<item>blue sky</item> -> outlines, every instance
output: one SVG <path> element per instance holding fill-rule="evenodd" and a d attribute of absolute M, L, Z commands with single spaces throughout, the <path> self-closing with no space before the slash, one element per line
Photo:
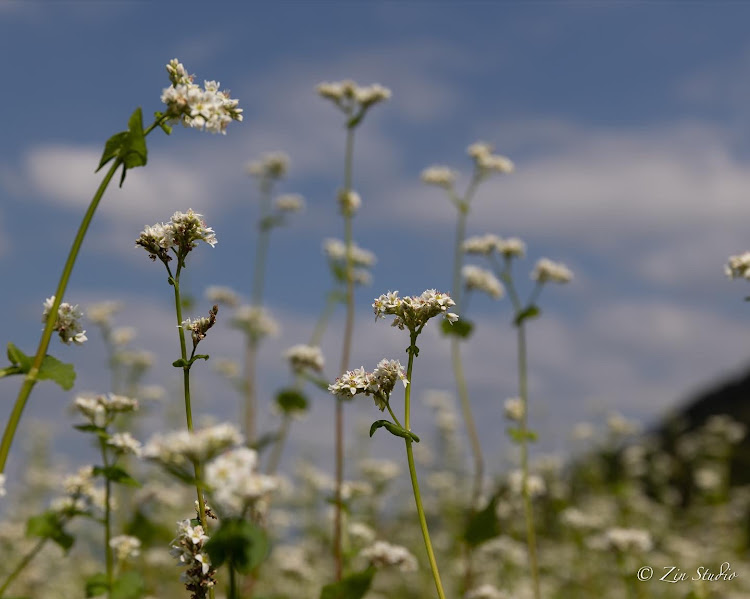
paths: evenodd
<path fill-rule="evenodd" d="M 66 299 L 82 305 L 117 297 L 127 304 L 117 323 L 138 328 L 136 344 L 160 356 L 150 382 L 173 384 L 170 363 L 177 353 L 169 293 L 162 270 L 132 245 L 142 227 L 192 207 L 217 231 L 219 245 L 196 252 L 186 282 L 196 296 L 209 284 L 224 284 L 249 293 L 257 193 L 243 166 L 266 151 L 283 150 L 292 157 L 290 175 L 278 191 L 304 194 L 308 212 L 272 235 L 267 301 L 284 333 L 265 347 L 262 387 L 267 394 L 287 380 L 279 352 L 308 337 L 329 280 L 319 247 L 322 237 L 343 235 L 334 199 L 342 175 L 343 131 L 340 113 L 313 92 L 316 82 L 346 78 L 391 87 L 393 100 L 372 110 L 356 135 L 355 184 L 365 203 L 355 222 L 355 239 L 378 255 L 373 287 L 357 292 L 358 320 L 352 365 L 371 367 L 382 357 L 404 358 L 405 339 L 384 323 L 372 323 L 371 298 L 393 288 L 409 294 L 449 286 L 455 213 L 439 190 L 419 183 L 420 170 L 438 162 L 470 174 L 466 145 L 482 138 L 513 159 L 518 172 L 486 182 L 475 199 L 468 232 L 521 236 L 530 248 L 521 273 L 543 255 L 566 262 L 576 271 L 575 284 L 543 293 L 545 317 L 531 325 L 532 415 L 549 448 L 562 448 L 571 425 L 580 420 L 600 420 L 611 409 L 651 422 L 696 389 L 746 366 L 750 345 L 745 284 L 725 280 L 722 269 L 727 256 L 750 248 L 750 40 L 745 33 L 750 7 L 739 3 L 673 3 L 329 2 L 225 3 L 206 12 L 205 4 L 126 2 L 0 2 L 0 64 L 6 85 L 1 101 L 5 118 L 0 143 L 0 309 L 7 317 L 2 336 L 31 352 L 39 337 L 41 302 L 53 292 L 69 243 L 99 179 L 93 173 L 105 139 L 122 128 L 136 105 L 152 114 L 168 81 L 163 64 L 177 56 L 198 79 L 217 79 L 241 101 L 246 121 L 230 127 L 226 138 L 181 129 L 149 137 L 149 166 L 130 173 L 123 190 L 110 189 L 86 241 Z M 501 400 L 515 394 L 514 347 L 508 305 L 474 297 L 470 311 L 486 325 L 464 351 L 485 444 L 496 453 L 502 448 Z M 80 390 L 106 391 L 100 342 L 91 326 L 87 348 L 51 347 L 54 354 L 77 364 Z M 61 449 L 75 454 L 81 441 L 67 432 L 69 394 L 41 384 L 32 399 L 28 415 L 61 423 Z M 429 351 L 421 355 L 414 389 L 450 387 L 447 347 L 433 331 Z M 236 398 L 205 368 L 197 410 L 233 418 Z M 331 402 L 321 395 L 299 439 L 325 455 L 331 414 Z M 240 350 L 239 336 L 224 327 L 205 350 L 218 358 Z M 341 312 L 324 344 L 329 364 L 338 363 Z M 3 381 L 2 423 L 16 391 L 18 381 Z M 370 404 L 353 409 L 351 420 L 379 417 Z M 373 454 L 385 450 L 386 440 L 373 440 Z"/>

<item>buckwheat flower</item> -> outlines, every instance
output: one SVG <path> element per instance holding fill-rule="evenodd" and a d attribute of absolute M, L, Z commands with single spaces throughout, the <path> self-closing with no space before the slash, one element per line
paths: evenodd
<path fill-rule="evenodd" d="M 355 91 L 355 97 L 362 107 L 368 107 L 374 104 L 390 99 L 391 95 L 391 91 L 380 84 L 374 84 L 362 87 L 358 87 Z"/>
<path fill-rule="evenodd" d="M 423 170 L 421 174 L 421 178 L 424 183 L 438 186 L 447 189 L 453 188 L 456 178 L 456 172 L 448 167 L 444 166 L 432 166 Z"/>
<path fill-rule="evenodd" d="M 113 344 L 119 346 L 123 346 L 128 344 L 135 338 L 136 334 L 136 330 L 132 327 L 118 327 L 111 332 L 111 340 Z"/>
<path fill-rule="evenodd" d="M 561 283 L 561 284 L 570 282 L 573 278 L 573 274 L 564 264 L 552 261 L 543 257 L 537 263 L 531 274 L 531 278 L 539 283 L 552 282 Z"/>
<path fill-rule="evenodd" d="M 368 561 L 373 566 L 377 568 L 392 567 L 396 567 L 402 572 L 412 572 L 418 570 L 418 564 L 415 556 L 404 547 L 392 544 L 382 541 L 377 541 L 372 545 L 362 550 L 359 555 Z"/>
<path fill-rule="evenodd" d="M 332 383 L 328 388 L 332 394 L 343 399 L 349 399 L 358 393 L 365 391 L 369 387 L 368 374 L 363 367 L 345 372 Z"/>
<path fill-rule="evenodd" d="M 223 286 L 209 286 L 205 292 L 205 297 L 212 303 L 223 304 L 229 307 L 236 307 L 239 303 L 239 296 L 236 291 L 229 287 Z"/>
<path fill-rule="evenodd" d="M 354 522 L 349 525 L 348 529 L 349 535 L 354 544 L 359 545 L 367 545 L 372 543 L 375 541 L 376 535 L 375 531 L 364 523 Z"/>
<path fill-rule="evenodd" d="M 141 453 L 142 444 L 128 432 L 122 433 L 114 433 L 107 441 L 107 445 L 115 448 L 122 453 L 130 453 L 139 457 Z"/>
<path fill-rule="evenodd" d="M 298 194 L 285 194 L 274 198 L 274 206 L 279 212 L 290 213 L 294 213 L 302 211 L 305 206 L 304 198 Z"/>
<path fill-rule="evenodd" d="M 122 308 L 122 304 L 120 302 L 110 301 L 103 302 L 91 305 L 86 312 L 88 319 L 95 324 L 102 326 L 110 326 L 112 317 Z"/>
<path fill-rule="evenodd" d="M 496 250 L 506 258 L 516 257 L 520 258 L 524 257 L 526 248 L 525 244 L 520 238 L 515 237 L 504 239 L 499 239 L 496 244 Z"/>
<path fill-rule="evenodd" d="M 630 528 L 612 528 L 606 531 L 605 536 L 606 541 L 610 547 L 623 553 L 636 552 L 645 553 L 651 550 L 653 546 L 651 535 L 647 530 Z"/>
<path fill-rule="evenodd" d="M 468 591 L 463 599 L 510 599 L 506 593 L 499 590 L 495 587 L 489 584 L 484 584 Z"/>
<path fill-rule="evenodd" d="M 199 241 L 203 241 L 213 248 L 217 243 L 216 237 L 212 228 L 206 226 L 201 214 L 195 213 L 191 208 L 186 212 L 175 212 L 170 220 L 173 231 L 174 239 L 174 244 L 180 247 L 187 247 L 191 249 L 197 247 Z"/>
<path fill-rule="evenodd" d="M 358 193 L 352 190 L 340 190 L 337 197 L 341 212 L 346 215 L 354 215 L 359 209 L 361 207 L 362 201 Z"/>
<path fill-rule="evenodd" d="M 365 497 L 373 495 L 373 487 L 369 483 L 360 481 L 343 481 L 341 488 L 341 496 L 344 501 L 348 501 L 350 499 L 360 497 Z"/>
<path fill-rule="evenodd" d="M 504 289 L 502 284 L 492 272 L 486 269 L 472 265 L 465 265 L 462 269 L 462 275 L 467 289 L 480 291 L 485 293 L 494 299 L 500 299 L 504 294 Z"/>
<path fill-rule="evenodd" d="M 228 378 L 235 378 L 239 376 L 241 372 L 241 366 L 237 361 L 226 358 L 219 358 L 215 360 L 211 360 L 213 369 L 218 373 Z"/>
<path fill-rule="evenodd" d="M 527 486 L 528 492 L 531 497 L 536 497 L 542 495 L 546 492 L 546 485 L 543 478 L 537 475 L 529 474 L 527 478 Z M 523 472 L 520 470 L 514 470 L 509 474 L 508 479 L 509 486 L 512 492 L 518 495 L 522 495 L 523 483 Z"/>
<path fill-rule="evenodd" d="M 705 492 L 711 492 L 719 490 L 723 482 L 722 474 L 714 468 L 708 467 L 701 467 L 694 471 L 693 477 L 696 487 Z"/>
<path fill-rule="evenodd" d="M 743 423 L 736 420 L 731 416 L 726 414 L 717 414 L 708 418 L 703 428 L 706 432 L 719 437 L 731 444 L 736 444 L 743 440 L 747 433 L 747 428 Z"/>
<path fill-rule="evenodd" d="M 402 330 L 407 329 L 412 332 L 420 330 L 430 318 L 442 314 L 450 323 L 454 322 L 459 318 L 456 314 L 446 311 L 455 304 L 448 294 L 439 292 L 433 289 L 425 290 L 420 296 L 398 297 L 398 292 L 389 292 L 376 298 L 372 305 L 377 318 L 385 318 L 386 314 L 396 316 L 392 325 Z"/>
<path fill-rule="evenodd" d="M 326 238 L 323 243 L 323 252 L 329 260 L 337 262 L 346 262 L 346 245 L 343 241 L 332 238 Z M 352 243 L 350 249 L 352 264 L 356 267 L 372 267 L 376 262 L 376 255 L 370 251 L 359 247 L 356 243 Z"/>
<path fill-rule="evenodd" d="M 524 403 L 520 397 L 505 399 L 504 406 L 504 411 L 507 419 L 518 422 L 522 420 L 525 412 Z"/>
<path fill-rule="evenodd" d="M 259 161 L 254 161 L 249 163 L 246 168 L 246 172 L 250 175 L 258 178 L 281 179 L 285 176 L 288 170 L 290 162 L 289 156 L 286 153 L 279 151 L 264 154 Z"/>
<path fill-rule="evenodd" d="M 78 305 L 72 305 L 66 302 L 64 302 L 59 305 L 57 318 L 53 330 L 57 331 L 62 342 L 68 345 L 74 343 L 81 346 L 87 339 L 85 330 L 82 330 L 79 320 L 83 317 L 83 313 L 78 309 Z M 45 323 L 55 300 L 54 294 L 43 303 L 44 308 L 41 322 Z"/>
<path fill-rule="evenodd" d="M 498 236 L 491 234 L 487 234 L 479 236 L 473 236 L 466 239 L 463 243 L 462 248 L 465 253 L 472 254 L 476 254 L 488 256 L 494 252 L 498 247 L 502 240 Z"/>
<path fill-rule="evenodd" d="M 215 575 L 215 569 L 211 567 L 210 558 L 202 550 L 208 538 L 201 525 L 191 526 L 191 520 L 185 520 L 178 523 L 178 535 L 171 543 L 170 554 L 177 559 L 179 565 L 186 568 L 180 578 L 187 590 L 191 592 L 194 599 L 205 599 L 208 595 L 208 590 L 216 584 Z"/>
<path fill-rule="evenodd" d="M 192 468 L 194 462 L 204 462 L 218 455 L 228 449 L 242 444 L 243 438 L 234 425 L 228 424 L 221 424 L 201 429 L 197 429 L 192 432 L 182 431 L 167 433 L 158 433 L 153 436 L 143 449 L 142 454 L 144 458 L 157 462 L 169 468 L 183 469 Z"/>
<path fill-rule="evenodd" d="M 476 162 L 477 166 L 483 173 L 496 172 L 504 174 L 512 173 L 515 169 L 514 163 L 508 158 L 504 156 L 491 154 L 487 156 L 480 156 Z"/>
<path fill-rule="evenodd" d="M 491 155 L 494 148 L 490 144 L 480 141 L 478 141 L 468 146 L 467 151 L 468 155 L 475 160 L 477 160 L 483 157 L 486 157 Z"/>
<path fill-rule="evenodd" d="M 621 436 L 627 436 L 637 434 L 641 429 L 640 424 L 636 421 L 627 419 L 621 414 L 614 412 L 607 417 L 607 425 L 611 433 Z"/>
<path fill-rule="evenodd" d="M 127 535 L 119 535 L 110 539 L 109 545 L 114 550 L 115 557 L 118 562 L 123 562 L 138 556 L 140 555 L 141 541 L 135 537 Z"/>
<path fill-rule="evenodd" d="M 316 85 L 316 90 L 321 97 L 337 102 L 343 99 L 344 95 L 344 85 L 339 82 L 330 83 L 326 82 Z"/>
<path fill-rule="evenodd" d="M 401 468 L 398 463 L 390 460 L 380 459 L 364 459 L 359 462 L 359 468 L 363 476 L 369 479 L 377 486 L 381 486 L 386 484 L 394 479 L 399 475 Z"/>
<path fill-rule="evenodd" d="M 206 482 L 212 489 L 212 495 L 213 503 L 221 515 L 225 517 L 242 517 L 248 507 L 252 506 L 259 500 L 263 498 L 276 489 L 276 478 L 255 472 L 257 465 L 257 454 L 254 450 L 244 447 L 238 447 L 221 454 L 210 462 L 206 468 Z"/>
<path fill-rule="evenodd" d="M 227 125 L 233 120 L 239 122 L 243 120 L 242 109 L 238 107 L 238 100 L 230 98 L 229 92 L 219 90 L 219 83 L 215 81 L 204 81 L 203 88 L 194 83 L 194 75 L 188 75 L 186 69 L 176 58 L 167 65 L 167 69 L 172 85 L 162 91 L 161 101 L 167 105 L 165 113 L 171 122 L 181 122 L 185 126 L 216 133 L 225 134 Z"/>
<path fill-rule="evenodd" d="M 316 90 L 321 97 L 330 100 L 346 113 L 350 115 L 355 111 L 362 112 L 375 104 L 389 99 L 392 91 L 378 84 L 374 84 L 367 86 L 360 86 L 350 80 L 336 82 L 324 82 L 317 85 Z"/>
<path fill-rule="evenodd" d="M 245 305 L 239 307 L 233 316 L 230 320 L 230 326 L 245 331 L 253 339 L 257 341 L 268 336 L 276 336 L 279 331 L 279 326 L 266 309 L 262 307 Z"/>
<path fill-rule="evenodd" d="M 729 257 L 728 263 L 725 267 L 725 273 L 728 278 L 732 279 L 741 278 L 750 279 L 750 252 L 744 252 L 743 254 L 735 255 Z"/>
<path fill-rule="evenodd" d="M 585 531 L 599 528 L 602 524 L 602 519 L 595 514 L 585 512 L 574 507 L 567 507 L 559 515 L 560 521 L 563 525 L 571 529 L 579 531 Z"/>
<path fill-rule="evenodd" d="M 135 370 L 147 370 L 153 366 L 155 360 L 154 353 L 142 350 L 140 351 L 121 351 L 116 354 L 117 361 L 123 365 L 131 368 Z"/>
<path fill-rule="evenodd" d="M 111 394 L 104 395 L 98 395 L 90 397 L 84 396 L 77 397 L 74 401 L 74 407 L 89 420 L 91 424 L 102 428 L 108 425 L 112 420 L 115 414 L 136 411 L 139 405 L 137 400 L 124 396 Z"/>
<path fill-rule="evenodd" d="M 373 395 L 377 407 L 382 411 L 385 409 L 386 402 L 395 385 L 397 380 L 401 380 L 405 389 L 409 382 L 406 377 L 405 371 L 398 360 L 381 359 L 368 382 L 368 389 Z"/>
<path fill-rule="evenodd" d="M 292 369 L 296 372 L 301 372 L 307 369 L 313 370 L 319 372 L 323 370 L 325 362 L 321 349 L 317 346 L 311 346 L 303 344 L 299 344 L 293 346 L 284 352 L 284 356 L 289 362 Z"/>
<path fill-rule="evenodd" d="M 200 317 L 194 320 L 189 318 L 183 321 L 179 326 L 189 333 L 190 331 L 194 349 L 204 337 L 205 338 L 208 331 L 215 324 L 218 311 L 218 306 L 214 305 L 210 311 L 208 317 Z"/>

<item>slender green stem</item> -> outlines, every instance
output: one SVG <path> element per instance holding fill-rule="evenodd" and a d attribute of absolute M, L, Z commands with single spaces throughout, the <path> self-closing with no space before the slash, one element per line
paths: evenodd
<path fill-rule="evenodd" d="M 105 479 L 105 504 L 104 511 L 105 553 L 107 586 L 107 598 L 111 597 L 114 575 L 114 565 L 113 552 L 110 545 L 111 535 L 111 481 L 108 475 Z M 100 437 L 99 441 L 103 464 L 106 470 L 110 466 L 107 455 L 106 441 Z"/>
<path fill-rule="evenodd" d="M 234 566 L 230 563 L 228 566 L 230 579 L 229 584 L 229 599 L 240 599 L 239 589 L 238 587 L 237 578 Z"/>
<path fill-rule="evenodd" d="M 519 391 L 523 406 L 523 412 L 520 424 L 521 434 L 521 444 L 522 492 L 526 525 L 528 551 L 535 599 L 541 599 L 538 560 L 537 553 L 533 512 L 528 482 L 529 475 L 528 456 L 528 400 L 527 377 L 527 354 L 525 328 L 524 322 L 517 324 Z"/>
<path fill-rule="evenodd" d="M 429 534 L 421 497 L 414 459 L 411 439 L 405 439 L 407 458 L 418 516 L 431 569 L 439 599 L 445 599 L 445 596 Z M 413 363 L 416 350 L 416 334 L 412 332 L 407 371 L 407 384 L 405 392 L 405 410 L 404 425 L 406 429 L 410 431 L 410 400 L 413 377 Z"/>
<path fill-rule="evenodd" d="M 344 465 L 344 424 L 343 401 L 337 397 L 336 403 L 335 426 L 335 508 L 333 549 L 335 573 L 335 581 L 341 580 L 343 572 L 342 551 L 342 492 Z M 352 215 L 350 211 L 343 210 L 345 233 L 346 261 L 346 316 L 341 359 L 339 372 L 345 372 L 348 367 L 350 356 L 354 325 L 354 291 L 352 249 L 353 244 Z M 350 192 L 352 183 L 352 167 L 354 143 L 354 127 L 347 127 L 345 154 L 344 185 L 344 193 Z"/>
<path fill-rule="evenodd" d="M 185 337 L 185 332 L 181 325 L 183 321 L 182 314 L 182 305 L 180 291 L 180 277 L 182 266 L 182 260 L 179 256 L 177 269 L 173 278 L 167 265 L 167 269 L 174 287 L 175 308 L 176 312 L 181 354 L 183 362 L 183 382 L 187 430 L 192 433 L 193 427 L 190 387 L 190 368 L 187 364 L 188 358 Z M 208 534 L 208 530 L 204 498 L 200 482 L 202 478 L 202 469 L 200 464 L 196 461 L 194 465 L 195 478 L 197 482 L 196 488 L 199 511 L 199 519 L 205 533 Z M 213 599 L 215 593 L 214 588 L 209 588 L 209 597 Z"/>
<path fill-rule="evenodd" d="M 289 429 L 291 422 L 291 416 L 285 412 L 282 417 L 282 420 L 277 439 L 274 445 L 272 453 L 269 459 L 267 470 L 267 475 L 274 475 L 278 469 L 284 445 L 288 436 Z"/>
<path fill-rule="evenodd" d="M 120 160 L 114 160 L 95 193 L 79 227 L 70 250 L 57 287 L 53 304 L 49 312 L 45 326 L 35 355 L 31 367 L 24 380 L 5 428 L 2 440 L 0 444 L 0 473 L 4 472 L 11 445 L 26 404 L 31 392 L 37 381 L 38 374 L 49 345 L 57 319 L 58 311 L 63 299 L 72 271 L 80 249 L 95 212 L 115 172 L 121 165 Z"/>
<path fill-rule="evenodd" d="M 41 537 L 35 544 L 28 553 L 24 556 L 16 567 L 8 576 L 0 588 L 0 597 L 3 597 L 5 592 L 13 582 L 29 564 L 41 550 L 49 539 L 49 537 Z"/>

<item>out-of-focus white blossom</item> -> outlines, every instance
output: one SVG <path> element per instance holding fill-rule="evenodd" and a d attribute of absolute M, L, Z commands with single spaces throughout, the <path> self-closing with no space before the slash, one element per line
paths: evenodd
<path fill-rule="evenodd" d="M 88 397 L 84 396 L 80 396 L 75 399 L 74 404 L 75 408 L 88 419 L 91 424 L 102 428 L 107 426 L 111 422 L 113 417 L 118 413 L 132 412 L 138 409 L 139 405 L 137 400 L 123 396 L 110 393 L 106 395 L 99 395 Z"/>
<path fill-rule="evenodd" d="M 360 86 L 350 79 L 337 82 L 324 82 L 317 85 L 316 90 L 321 97 L 331 100 L 350 117 L 356 111 L 363 111 L 375 104 L 391 98 L 391 91 L 379 84 L 373 84 L 366 86 Z"/>
<path fill-rule="evenodd" d="M 90 321 L 99 326 L 111 326 L 111 319 L 122 307 L 121 302 L 111 301 L 106 301 L 99 303 L 93 304 L 87 309 L 86 314 Z"/>
<path fill-rule="evenodd" d="M 448 167 L 436 165 L 424 169 L 421 174 L 421 178 L 424 183 L 438 186 L 447 189 L 452 188 L 455 182 L 457 173 Z"/>
<path fill-rule="evenodd" d="M 624 553 L 635 552 L 645 553 L 651 550 L 653 546 L 651 535 L 648 530 L 629 528 L 619 528 L 615 527 L 606 531 L 605 536 L 606 540 L 610 547 Z"/>
<path fill-rule="evenodd" d="M 504 403 L 504 410 L 506 418 L 513 421 L 520 422 L 523 418 L 525 411 L 523 400 L 519 397 L 507 398 Z"/>
<path fill-rule="evenodd" d="M 343 241 L 332 238 L 326 238 L 323 243 L 323 252 L 328 259 L 332 261 L 344 263 L 346 260 L 346 245 Z M 376 263 L 376 259 L 375 254 L 370 251 L 359 247 L 356 243 L 352 243 L 350 247 L 350 253 L 353 266 L 370 267 Z"/>
<path fill-rule="evenodd" d="M 513 162 L 505 156 L 494 154 L 492 145 L 482 142 L 476 142 L 467 148 L 467 152 L 474 161 L 477 169 L 480 175 L 485 176 L 493 172 L 505 174 L 512 173 L 515 168 Z"/>
<path fill-rule="evenodd" d="M 277 211 L 287 213 L 294 213 L 302 211 L 305 207 L 305 202 L 303 197 L 298 194 L 285 194 L 274 198 L 273 205 Z"/>
<path fill-rule="evenodd" d="M 750 252 L 745 252 L 741 254 L 730 256 L 727 265 L 725 265 L 725 274 L 731 279 L 741 278 L 750 279 Z"/>
<path fill-rule="evenodd" d="M 536 497 L 542 495 L 546 492 L 546 485 L 543 478 L 534 474 L 528 474 L 527 479 L 527 485 L 528 492 L 531 497 Z M 523 472 L 520 470 L 515 470 L 509 473 L 508 478 L 509 487 L 514 494 L 519 495 L 523 494 Z"/>
<path fill-rule="evenodd" d="M 110 339 L 114 345 L 119 346 L 123 346 L 128 344 L 135 338 L 136 334 L 136 330 L 132 327 L 119 327 L 113 330 L 112 330 Z"/>
<path fill-rule="evenodd" d="M 123 562 L 138 556 L 140 555 L 141 541 L 135 537 L 127 535 L 119 535 L 110 539 L 109 545 L 113 550 L 115 558 L 118 562 Z"/>
<path fill-rule="evenodd" d="M 284 356 L 289 362 L 292 370 L 300 372 L 309 369 L 319 372 L 323 370 L 325 364 L 324 357 L 319 346 L 311 346 L 303 344 L 298 344 L 291 347 L 284 352 Z"/>
<path fill-rule="evenodd" d="M 504 294 L 504 288 L 502 284 L 492 272 L 486 269 L 473 265 L 465 265 L 462 269 L 462 276 L 464 280 L 466 288 L 470 290 L 477 290 L 485 293 L 494 299 L 500 299 Z"/>
<path fill-rule="evenodd" d="M 570 282 L 573 278 L 573 273 L 562 263 L 552 261 L 546 258 L 542 258 L 537 263 L 531 274 L 531 278 L 539 283 L 552 282 L 561 283 L 561 284 Z"/>
<path fill-rule="evenodd" d="M 356 191 L 350 190 L 341 190 L 338 194 L 337 198 L 342 214 L 348 215 L 352 215 L 356 214 L 361 206 L 362 202 L 360 195 Z"/>
<path fill-rule="evenodd" d="M 504 592 L 489 584 L 484 584 L 470 590 L 465 594 L 464 599 L 509 599 L 509 596 Z"/>
<path fill-rule="evenodd" d="M 226 517 L 242 517 L 246 509 L 250 507 L 273 491 L 277 486 L 274 477 L 264 475 L 256 472 L 257 462 L 257 454 L 254 450 L 244 447 L 239 447 L 230 450 L 213 459 L 206 467 L 206 482 L 212 489 L 211 494 L 212 502 L 221 516 Z"/>
<path fill-rule="evenodd" d="M 131 453 L 137 456 L 139 456 L 141 452 L 142 444 L 128 432 L 122 432 L 113 434 L 106 444 L 113 447 L 124 453 Z"/>
<path fill-rule="evenodd" d="M 389 482 L 398 476 L 401 469 L 398 463 L 390 460 L 380 459 L 363 459 L 358 464 L 363 476 L 369 479 L 377 486 L 381 486 Z"/>
<path fill-rule="evenodd" d="M 239 296 L 235 290 L 226 286 L 210 286 L 205 290 L 205 295 L 209 302 L 219 304 L 223 304 L 229 307 L 236 307 L 239 303 Z"/>
<path fill-rule="evenodd" d="M 164 89 L 160 100 L 167 105 L 165 113 L 171 122 L 181 122 L 184 126 L 206 131 L 225 134 L 227 125 L 234 119 L 239 122 L 243 120 L 242 109 L 238 107 L 238 100 L 230 98 L 229 92 L 219 90 L 219 83 L 215 81 L 204 81 L 204 88 L 193 83 L 194 76 L 188 74 L 183 65 L 175 58 L 166 66 L 172 85 Z"/>
<path fill-rule="evenodd" d="M 285 176 L 288 170 L 290 162 L 289 156 L 286 153 L 279 151 L 264 154 L 259 161 L 254 161 L 249 163 L 246 168 L 246 172 L 250 175 L 260 178 L 280 179 Z"/>
<path fill-rule="evenodd" d="M 158 433 L 153 436 L 143 449 L 142 454 L 144 458 L 158 462 L 168 467 L 181 469 L 192 468 L 194 461 L 202 463 L 214 457 L 228 449 L 242 444 L 243 438 L 234 425 L 226 423 L 195 430 L 193 432 L 179 431 L 168 433 Z"/>
<path fill-rule="evenodd" d="M 276 336 L 279 331 L 279 325 L 265 308 L 247 305 L 244 305 L 237 308 L 234 314 L 230 320 L 230 325 L 235 328 L 245 331 L 252 338 L 257 341 L 269 336 Z"/>
<path fill-rule="evenodd" d="M 412 572 L 417 570 L 418 564 L 415 556 L 404 547 L 392 544 L 382 541 L 377 541 L 372 545 L 362 550 L 359 555 L 369 561 L 371 565 L 377 568 L 390 567 L 396 567 L 402 572 Z"/>
<path fill-rule="evenodd" d="M 53 330 L 57 331 L 62 342 L 68 345 L 74 343 L 81 346 L 87 339 L 85 330 L 83 330 L 79 321 L 83 316 L 83 312 L 79 310 L 78 305 L 72 305 L 66 302 L 62 302 L 59 307 L 56 321 Z M 55 295 L 45 300 L 43 304 L 44 308 L 41 322 L 46 323 L 49 314 L 55 301 Z"/>

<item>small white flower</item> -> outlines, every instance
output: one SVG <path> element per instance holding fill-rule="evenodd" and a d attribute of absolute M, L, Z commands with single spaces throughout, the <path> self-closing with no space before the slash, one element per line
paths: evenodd
<path fill-rule="evenodd" d="M 386 314 L 396 316 L 392 325 L 402 330 L 406 329 L 414 331 L 421 327 L 431 318 L 440 314 L 451 323 L 459 319 L 456 314 L 447 312 L 448 309 L 456 304 L 447 293 L 438 292 L 434 289 L 428 289 L 419 296 L 406 297 L 402 298 L 398 296 L 398 291 L 384 294 L 375 299 L 372 305 L 377 318 L 385 318 Z"/>
<path fill-rule="evenodd" d="M 463 243 L 462 248 L 465 253 L 485 255 L 488 256 L 494 252 L 502 241 L 498 236 L 491 234 L 487 234 L 479 236 L 473 236 L 466 239 Z"/>
<path fill-rule="evenodd" d="M 491 271 L 474 265 L 465 265 L 461 270 L 465 285 L 468 290 L 477 290 L 485 293 L 494 299 L 499 299 L 503 297 L 504 293 L 504 288 L 502 284 Z"/>
<path fill-rule="evenodd" d="M 285 194 L 274 198 L 274 206 L 279 212 L 290 213 L 294 213 L 302 211 L 305 206 L 304 198 L 298 194 Z"/>
<path fill-rule="evenodd" d="M 361 206 L 362 202 L 361 198 L 358 193 L 352 190 L 341 190 L 338 195 L 338 200 L 340 208 L 343 214 L 348 215 L 356 214 Z"/>
<path fill-rule="evenodd" d="M 285 152 L 278 151 L 264 154 L 259 161 L 250 162 L 246 168 L 246 171 L 249 175 L 261 178 L 280 179 L 284 177 L 288 171 L 290 160 L 289 156 Z"/>
<path fill-rule="evenodd" d="M 518 422 L 522 420 L 525 412 L 524 403 L 520 397 L 516 397 L 512 398 L 506 399 L 504 406 L 505 415 L 507 419 Z"/>
<path fill-rule="evenodd" d="M 725 274 L 731 279 L 741 278 L 750 279 L 750 252 L 745 252 L 738 255 L 730 256 L 727 265 L 725 265 Z"/>
<path fill-rule="evenodd" d="M 303 344 L 298 344 L 290 348 L 284 352 L 284 356 L 289 362 L 293 370 L 298 371 L 302 371 L 308 368 L 319 372 L 323 370 L 325 362 L 321 349 L 317 346 L 311 346 Z"/>
<path fill-rule="evenodd" d="M 424 183 L 434 185 L 448 189 L 452 188 L 456 179 L 456 172 L 445 166 L 432 166 L 422 170 L 421 178 Z"/>
<path fill-rule="evenodd" d="M 259 340 L 268 336 L 276 336 L 279 331 L 279 325 L 265 308 L 246 305 L 237 308 L 236 312 L 230 320 L 230 326 L 243 330 L 250 335 L 252 339 Z"/>
<path fill-rule="evenodd" d="M 573 274 L 563 263 L 555 262 L 545 258 L 541 258 L 537 263 L 531 274 L 531 279 L 543 283 L 547 282 L 566 283 L 570 282 L 573 278 Z"/>
<path fill-rule="evenodd" d="M 79 310 L 78 305 L 72 305 L 63 301 L 59 307 L 56 321 L 53 330 L 57 331 L 59 336 L 63 343 L 70 345 L 71 342 L 81 346 L 87 339 L 85 330 L 82 330 L 79 320 L 83 317 L 83 313 Z M 43 304 L 44 308 L 41 322 L 46 323 L 49 314 L 55 301 L 55 295 L 45 300 Z"/>
<path fill-rule="evenodd" d="M 509 596 L 495 587 L 489 584 L 485 584 L 478 587 L 473 588 L 466 593 L 464 599 L 509 599 Z"/>
<path fill-rule="evenodd" d="M 213 304 L 223 304 L 230 307 L 236 307 L 239 303 L 239 297 L 236 291 L 229 287 L 223 286 L 210 286 L 206 289 L 205 294 L 206 298 Z"/>
<path fill-rule="evenodd" d="M 542 495 L 546 492 L 546 485 L 543 478 L 534 474 L 529 474 L 527 478 L 527 486 L 528 492 L 531 497 L 536 497 Z M 517 495 L 521 495 L 523 491 L 523 472 L 520 470 L 513 470 L 508 477 L 508 481 L 511 491 Z"/>
<path fill-rule="evenodd" d="M 360 552 L 360 556 L 368 560 L 370 564 L 377 568 L 388 567 L 396 567 L 402 572 L 412 572 L 418 570 L 418 564 L 415 556 L 404 547 L 392 544 L 382 541 L 377 541 L 372 545 L 364 549 Z"/>
<path fill-rule="evenodd" d="M 127 535 L 119 535 L 110 539 L 109 545 L 113 550 L 117 561 L 122 562 L 137 557 L 140 553 L 141 541 L 135 537 Z"/>
<path fill-rule="evenodd" d="M 100 326 L 110 326 L 110 322 L 115 313 L 119 311 L 122 306 L 120 302 L 111 301 L 107 301 L 91 305 L 87 311 L 87 316 L 90 321 Z"/>
<path fill-rule="evenodd" d="M 653 546 L 651 535 L 647 530 L 628 528 L 611 528 L 605 532 L 605 538 L 609 546 L 623 553 L 634 552 L 638 552 L 645 553 L 651 550 Z"/>
<path fill-rule="evenodd" d="M 127 345 L 129 343 L 135 338 L 136 334 L 136 330 L 132 327 L 118 327 L 111 332 L 111 340 L 114 345 L 121 346 Z"/>
<path fill-rule="evenodd" d="M 118 449 L 119 450 L 124 453 L 131 453 L 137 456 L 140 456 L 142 444 L 128 432 L 123 433 L 115 433 L 107 442 L 107 444 Z"/>
<path fill-rule="evenodd" d="M 518 257 L 520 258 L 524 256 L 526 248 L 525 244 L 520 238 L 515 237 L 504 239 L 499 239 L 496 244 L 496 250 L 507 258 Z"/>

